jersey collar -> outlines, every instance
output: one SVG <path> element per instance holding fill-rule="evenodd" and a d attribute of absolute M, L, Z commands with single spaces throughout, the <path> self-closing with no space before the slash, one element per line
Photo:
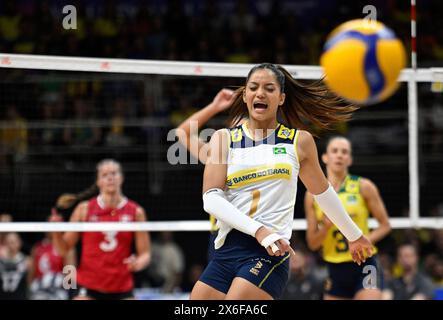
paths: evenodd
<path fill-rule="evenodd" d="M 106 207 L 102 196 L 100 195 L 98 195 L 97 198 L 97 202 L 99 206 L 101 209 L 105 209 Z M 128 201 L 127 197 L 123 196 L 121 201 L 119 203 L 116 208 L 119 209 L 123 208 L 127 203 Z"/>
<path fill-rule="evenodd" d="M 338 193 L 345 192 L 346 190 L 346 186 L 348 181 L 350 177 L 350 175 L 348 174 L 343 181 L 339 189 Z"/>
<path fill-rule="evenodd" d="M 278 128 L 279 128 L 281 124 L 278 121 L 276 126 L 269 135 L 260 140 L 254 140 L 254 139 L 251 134 L 249 130 L 249 128 L 248 121 L 246 121 L 242 124 L 242 128 L 245 133 L 246 136 L 253 141 L 259 142 L 257 141 L 263 141 L 267 139 L 275 133 Z"/>

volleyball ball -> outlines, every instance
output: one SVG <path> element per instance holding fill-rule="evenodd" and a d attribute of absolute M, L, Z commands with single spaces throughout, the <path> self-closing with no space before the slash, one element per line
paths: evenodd
<path fill-rule="evenodd" d="M 405 67 L 406 56 L 403 44 L 395 35 L 393 31 L 380 22 L 361 19 L 345 22 L 333 30 L 328 37 L 323 49 L 320 62 L 325 74 L 325 81 L 328 87 L 338 95 L 354 103 L 367 105 L 381 102 L 393 94 L 398 87 L 397 79 L 401 70 Z"/>

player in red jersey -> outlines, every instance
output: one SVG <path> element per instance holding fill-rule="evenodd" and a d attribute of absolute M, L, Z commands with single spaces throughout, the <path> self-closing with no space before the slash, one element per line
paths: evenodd
<path fill-rule="evenodd" d="M 150 237 L 146 231 L 126 232 L 108 231 L 110 232 L 67 232 L 63 234 L 59 232 L 53 232 L 53 243 L 62 257 L 76 244 L 81 236 L 82 244 L 82 250 L 79 267 L 77 271 L 77 286 L 78 293 L 74 299 L 128 299 L 133 298 L 133 278 L 131 272 L 140 271 L 150 263 Z M 123 180 L 123 175 L 120 164 L 114 160 L 106 159 L 97 164 L 97 185 L 99 189 L 99 195 L 87 201 L 79 203 L 70 218 L 70 222 L 127 222 L 136 221 L 141 222 L 146 221 L 146 215 L 142 207 L 127 198 L 122 194 L 121 187 Z M 132 255 L 132 244 L 135 239 L 136 255 Z M 60 221 L 60 216 L 54 215 L 50 221 Z"/>

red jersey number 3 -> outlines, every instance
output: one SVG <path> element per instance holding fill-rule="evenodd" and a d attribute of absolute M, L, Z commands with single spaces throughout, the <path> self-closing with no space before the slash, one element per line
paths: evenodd
<path fill-rule="evenodd" d="M 115 250 L 118 245 L 117 234 L 119 233 L 116 231 L 106 231 L 108 232 L 103 232 L 104 236 L 104 239 L 101 243 L 100 241 L 99 247 L 102 251 L 106 252 L 110 252 L 114 250 Z"/>

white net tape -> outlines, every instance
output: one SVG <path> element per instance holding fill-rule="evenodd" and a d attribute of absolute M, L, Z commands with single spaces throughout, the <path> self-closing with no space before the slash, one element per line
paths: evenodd
<path fill-rule="evenodd" d="M 36 55 L 5 54 L 0 54 L 0 67 L 9 68 L 74 71 L 124 73 L 147 74 L 199 76 L 234 77 L 245 77 L 253 64 L 221 63 L 189 62 L 176 61 L 146 60 L 114 59 L 74 57 Z M 292 73 L 295 78 L 302 79 L 319 79 L 322 75 L 322 69 L 318 66 L 284 65 L 285 68 Z M 425 69 L 418 69 L 414 78 L 416 82 L 422 82 L 443 81 L 443 68 L 427 68 Z M 403 69 L 399 80 L 405 82 L 411 79 L 414 74 L 413 69 Z"/>
<path fill-rule="evenodd" d="M 0 232 L 45 232 L 68 231 L 81 232 L 104 231 L 210 231 L 210 221 L 157 221 L 155 222 L 104 222 L 100 223 L 96 222 L 80 222 L 76 223 L 72 222 L 22 222 L 0 223 Z M 398 229 L 410 228 L 415 227 L 420 228 L 439 229 L 443 228 L 443 218 L 419 218 L 417 225 L 413 225 L 412 220 L 408 218 L 391 218 L 390 221 L 393 228 Z M 293 230 L 306 230 L 306 221 L 303 219 L 295 219 L 293 222 Z M 369 228 L 375 228 L 378 224 L 375 219 L 369 219 Z"/>

